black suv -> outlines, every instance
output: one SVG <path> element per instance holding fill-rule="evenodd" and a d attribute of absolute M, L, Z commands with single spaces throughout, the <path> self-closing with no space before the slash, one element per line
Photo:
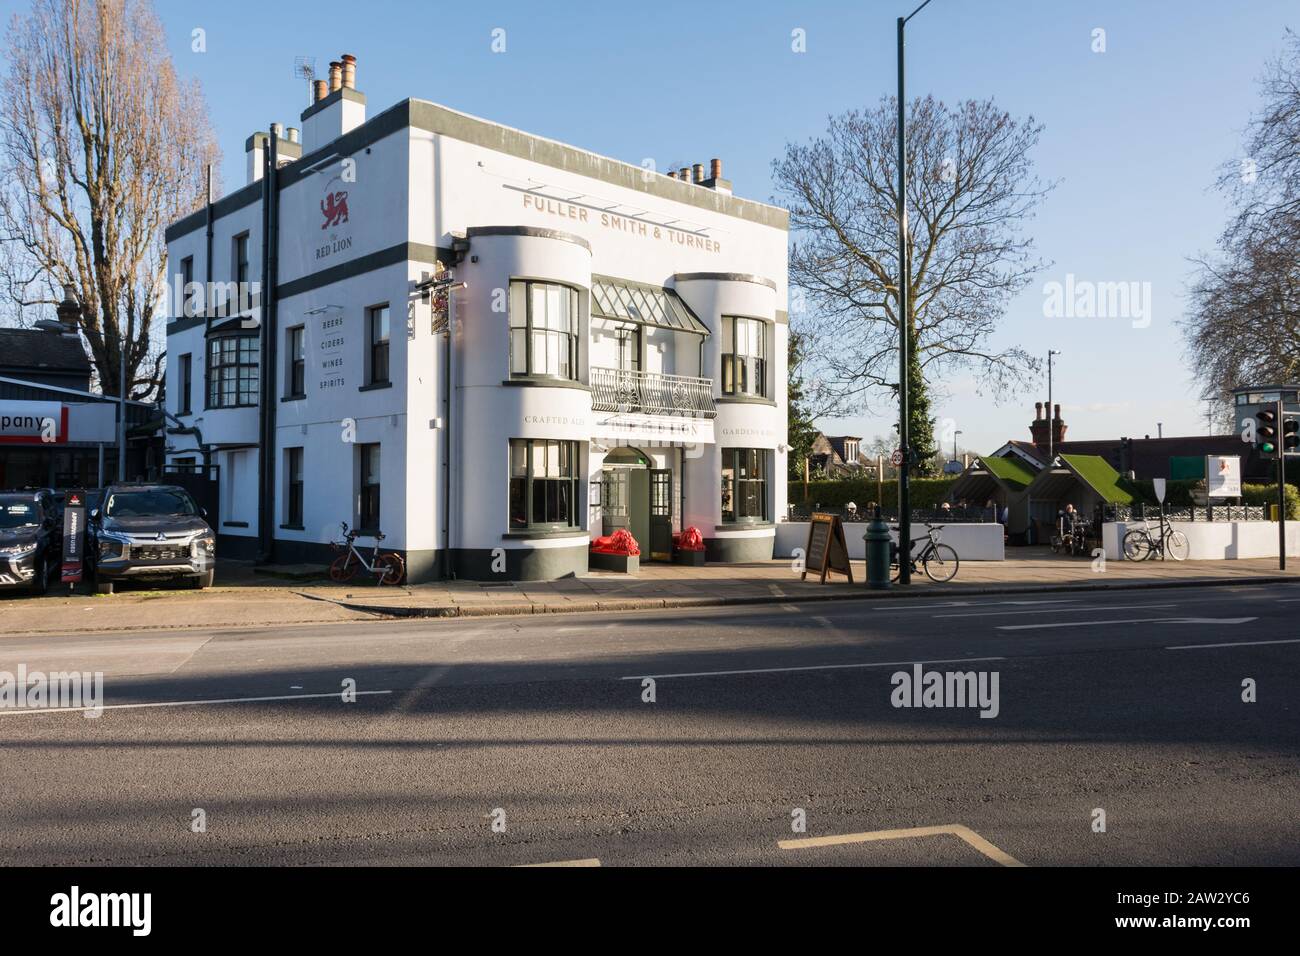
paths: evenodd
<path fill-rule="evenodd" d="M 166 484 L 115 484 L 103 490 L 99 506 L 91 511 L 87 557 L 92 566 L 93 580 L 99 593 L 112 593 L 114 583 L 120 581 L 183 579 L 199 589 L 213 584 L 216 550 L 216 537 L 203 512 L 184 488 Z"/>
<path fill-rule="evenodd" d="M 24 588 L 36 594 L 45 594 L 51 574 L 57 572 L 61 564 L 62 536 L 55 518 L 52 500 L 46 491 L 2 491 L 0 495 L 0 588 Z"/>

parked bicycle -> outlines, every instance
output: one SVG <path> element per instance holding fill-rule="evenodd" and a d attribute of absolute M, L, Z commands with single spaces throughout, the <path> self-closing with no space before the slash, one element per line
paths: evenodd
<path fill-rule="evenodd" d="M 1185 534 L 1172 528 L 1170 524 L 1162 522 L 1163 531 L 1153 532 L 1149 520 L 1145 520 L 1142 526 L 1127 531 L 1122 542 L 1123 552 L 1127 560 L 1138 561 L 1166 555 L 1178 561 L 1184 561 L 1189 555 L 1189 543 Z"/>
<path fill-rule="evenodd" d="M 1058 520 L 1057 527 L 1050 540 L 1051 550 L 1055 553 L 1065 553 L 1076 556 L 1086 553 L 1089 524 L 1079 515 L 1070 516 L 1062 515 Z"/>
<path fill-rule="evenodd" d="M 919 561 L 927 577 L 938 584 L 950 581 L 957 574 L 959 563 L 958 555 L 951 546 L 939 542 L 943 527 L 926 522 L 927 534 L 911 540 L 911 552 L 920 541 L 927 541 L 925 548 L 910 557 L 910 570 L 915 575 Z M 890 550 L 890 562 L 891 580 L 897 582 L 901 573 L 899 561 L 899 545 L 891 541 Z M 893 530 L 897 531 L 899 526 L 893 525 Z"/>
<path fill-rule="evenodd" d="M 375 542 L 369 562 L 354 543 L 360 532 L 349 529 L 347 522 L 341 522 L 344 542 L 330 542 L 333 549 L 340 553 L 329 566 L 329 577 L 333 582 L 342 583 L 350 581 L 362 569 L 376 577 L 378 585 L 396 585 L 403 580 L 405 573 L 404 559 L 399 554 L 392 552 L 380 553 L 379 546 L 385 536 L 378 531 L 373 535 Z"/>

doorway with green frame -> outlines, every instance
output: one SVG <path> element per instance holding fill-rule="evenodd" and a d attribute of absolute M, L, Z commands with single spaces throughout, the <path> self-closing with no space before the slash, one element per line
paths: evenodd
<path fill-rule="evenodd" d="M 603 535 L 609 535 L 620 528 L 627 528 L 642 550 L 642 560 L 670 561 L 672 556 L 672 473 L 670 469 L 654 468 L 652 458 L 634 446 L 612 448 L 606 455 L 602 467 L 602 493 Z"/>

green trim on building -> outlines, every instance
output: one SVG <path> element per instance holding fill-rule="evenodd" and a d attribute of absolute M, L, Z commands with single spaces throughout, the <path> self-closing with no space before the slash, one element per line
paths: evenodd
<path fill-rule="evenodd" d="M 465 142 L 597 180 L 785 231 L 789 231 L 789 212 L 784 208 L 738 197 L 666 175 L 462 113 L 423 100 L 407 99 L 368 119 L 365 123 L 277 171 L 277 187 L 283 191 L 301 180 L 314 164 L 333 155 L 347 157 L 403 129 L 416 129 Z M 258 200 L 261 195 L 261 182 L 251 183 L 214 204 L 214 220 Z M 165 240 L 170 242 L 206 225 L 205 210 L 203 206 L 165 228 Z M 338 91 L 304 111 L 304 117 L 329 104 L 335 96 L 356 91 Z M 365 100 L 359 93 L 345 98 Z"/>

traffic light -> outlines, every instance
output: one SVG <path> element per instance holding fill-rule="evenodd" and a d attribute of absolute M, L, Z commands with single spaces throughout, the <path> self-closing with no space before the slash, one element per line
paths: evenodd
<path fill-rule="evenodd" d="M 1282 425 L 1282 449 L 1284 454 L 1293 454 L 1300 453 L 1300 418 L 1289 414 L 1284 414 L 1284 419 Z"/>
<path fill-rule="evenodd" d="M 1278 437 L 1277 410 L 1265 408 L 1256 412 L 1255 447 L 1261 454 L 1271 456 L 1276 454 Z"/>

